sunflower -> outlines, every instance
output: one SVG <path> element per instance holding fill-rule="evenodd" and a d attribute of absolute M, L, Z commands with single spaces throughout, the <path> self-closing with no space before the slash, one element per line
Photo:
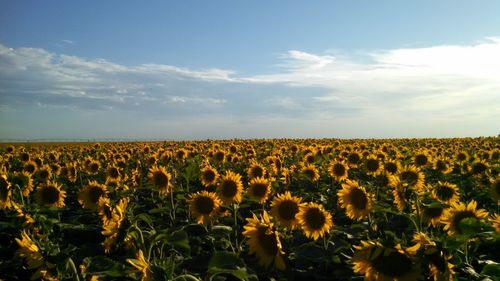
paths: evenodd
<path fill-rule="evenodd" d="M 203 186 L 207 187 L 215 185 L 219 176 L 217 170 L 212 167 L 208 165 L 205 165 L 201 170 L 200 176 Z"/>
<path fill-rule="evenodd" d="M 435 246 L 429 246 L 425 251 L 425 259 L 428 261 L 430 273 L 434 281 L 454 281 L 454 265 L 450 261 L 452 257 L 450 255 L 446 255 L 442 250 L 440 250 Z"/>
<path fill-rule="evenodd" d="M 89 181 L 88 185 L 81 189 L 78 195 L 78 200 L 81 205 L 86 209 L 90 209 L 94 210 L 98 209 L 98 204 L 101 197 L 107 197 L 107 187 L 95 181 Z"/>
<path fill-rule="evenodd" d="M 28 173 L 33 175 L 37 170 L 38 168 L 37 164 L 33 161 L 29 160 L 31 161 L 27 161 L 24 165 L 24 171 L 28 172 Z"/>
<path fill-rule="evenodd" d="M 218 193 L 223 202 L 227 204 L 234 202 L 239 203 L 241 200 L 241 194 L 243 190 L 243 185 L 241 179 L 241 175 L 228 170 L 222 178 L 220 182 L 217 187 Z"/>
<path fill-rule="evenodd" d="M 422 167 L 428 165 L 431 161 L 431 159 L 429 153 L 425 151 L 423 151 L 415 154 L 413 158 L 413 163 L 418 167 Z"/>
<path fill-rule="evenodd" d="M 44 165 L 38 169 L 36 173 L 36 176 L 40 182 L 47 182 L 45 181 L 51 180 L 50 179 L 52 175 L 50 166 L 46 165 Z"/>
<path fill-rule="evenodd" d="M 39 247 L 37 245 L 29 236 L 24 229 L 21 234 L 21 239 L 15 238 L 16 243 L 18 244 L 19 248 L 17 252 L 17 255 L 25 259 L 28 265 L 28 269 L 35 270 L 37 271 L 32 275 L 31 280 L 39 279 L 48 273 L 47 272 L 45 265 L 44 259 Z"/>
<path fill-rule="evenodd" d="M 16 212 L 18 217 L 22 218 L 24 221 L 23 226 L 30 225 L 34 223 L 35 221 L 28 213 L 24 212 L 24 211 L 21 206 L 12 201 L 11 204 L 11 205 Z"/>
<path fill-rule="evenodd" d="M 149 178 L 153 185 L 159 189 L 160 194 L 164 195 L 173 192 L 173 187 L 171 183 L 172 176 L 168 173 L 164 167 L 154 165 L 149 171 Z"/>
<path fill-rule="evenodd" d="M 0 209 L 3 209 L 10 208 L 11 204 L 11 185 L 6 176 L 4 175 L 0 175 Z"/>
<path fill-rule="evenodd" d="M 425 175 L 414 166 L 413 165 L 409 165 L 400 170 L 397 175 L 400 181 L 403 186 L 412 188 L 416 190 L 422 190 L 424 187 L 425 179 Z"/>
<path fill-rule="evenodd" d="M 267 200 L 269 195 L 271 192 L 271 183 L 269 180 L 262 177 L 258 177 L 251 179 L 250 182 L 247 192 L 250 197 L 251 198 L 257 201 L 262 204 Z"/>
<path fill-rule="evenodd" d="M 292 196 L 290 192 L 286 191 L 285 193 L 275 196 L 271 204 L 271 213 L 273 217 L 277 219 L 280 224 L 284 227 L 291 229 L 295 229 L 298 225 L 298 221 L 296 217 L 300 210 L 300 207 L 305 205 L 300 201 L 303 200 L 299 197 Z"/>
<path fill-rule="evenodd" d="M 312 182 L 316 182 L 319 180 L 320 176 L 320 175 L 316 167 L 312 164 L 308 164 L 304 166 L 303 166 L 301 170 L 301 175 L 308 180 Z"/>
<path fill-rule="evenodd" d="M 91 160 L 86 167 L 86 171 L 91 175 L 95 175 L 98 174 L 99 170 L 100 170 L 101 166 L 99 162 L 95 160 Z"/>
<path fill-rule="evenodd" d="M 139 250 L 136 255 L 136 259 L 127 259 L 127 262 L 142 273 L 142 276 L 141 281 L 145 281 L 154 280 L 153 274 L 151 270 L 148 262 L 145 258 L 143 254 L 142 250 Z"/>
<path fill-rule="evenodd" d="M 67 179 L 71 182 L 76 182 L 77 178 L 77 172 L 76 163 L 70 163 L 66 165 L 65 170 Z"/>
<path fill-rule="evenodd" d="M 394 197 L 394 203 L 396 203 L 397 209 L 402 212 L 404 211 L 407 205 L 411 195 L 412 191 L 408 186 L 403 184 L 398 176 L 393 178 L 392 186 L 393 188 L 392 193 Z"/>
<path fill-rule="evenodd" d="M 454 184 L 439 181 L 436 185 L 434 185 L 432 192 L 434 198 L 438 200 L 443 203 L 450 204 L 458 202 L 460 198 L 459 188 Z"/>
<path fill-rule="evenodd" d="M 441 157 L 435 159 L 433 165 L 434 170 L 438 171 L 444 174 L 446 174 L 450 173 L 453 169 L 449 162 L 445 159 Z"/>
<path fill-rule="evenodd" d="M 376 158 L 376 156 L 370 156 L 365 159 L 364 164 L 365 172 L 366 170 L 367 174 L 376 176 L 382 172 L 382 166 L 379 159 Z"/>
<path fill-rule="evenodd" d="M 488 212 L 483 209 L 477 209 L 477 201 L 471 200 L 467 205 L 461 202 L 452 204 L 451 208 L 448 209 L 443 220 L 444 225 L 444 230 L 447 231 L 448 235 L 462 234 L 462 230 L 460 228 L 460 222 L 464 219 L 469 218 L 473 218 L 478 220 L 482 220 L 488 216 Z"/>
<path fill-rule="evenodd" d="M 373 194 L 366 192 L 365 188 L 360 186 L 357 181 L 347 180 L 345 184 L 342 184 L 342 188 L 337 194 L 339 203 L 341 207 L 346 209 L 346 213 L 349 218 L 360 221 L 367 217 L 372 210 Z"/>
<path fill-rule="evenodd" d="M 494 199 L 496 199 L 500 204 L 500 178 L 499 176 L 496 180 L 492 181 L 491 188 L 491 194 L 492 194 Z"/>
<path fill-rule="evenodd" d="M 41 205 L 45 205 L 57 207 L 64 207 L 65 205 L 64 201 L 67 193 L 63 190 L 61 185 L 55 182 L 49 182 L 44 185 L 38 187 L 35 195 L 37 202 Z"/>
<path fill-rule="evenodd" d="M 256 162 L 252 162 L 252 163 L 250 166 L 247 170 L 247 175 L 249 179 L 251 179 L 259 177 L 263 177 L 266 175 L 266 171 L 264 167 L 258 163 Z"/>
<path fill-rule="evenodd" d="M 361 160 L 361 156 L 358 152 L 354 151 L 347 155 L 347 162 L 350 167 L 357 167 L 359 163 Z"/>
<path fill-rule="evenodd" d="M 278 233 L 274 228 L 266 211 L 264 211 L 260 219 L 253 213 L 253 218 L 247 218 L 247 223 L 244 227 L 244 230 L 242 234 L 248 238 L 247 243 L 249 247 L 249 254 L 255 254 L 261 266 L 270 267 L 271 265 L 280 270 L 285 270 L 286 267 L 284 259 L 284 254 Z"/>
<path fill-rule="evenodd" d="M 305 205 L 300 207 L 299 213 L 296 215 L 298 222 L 306 236 L 315 240 L 327 234 L 333 227 L 333 223 L 331 214 L 329 212 L 325 211 L 322 205 L 310 202 Z"/>
<path fill-rule="evenodd" d="M 349 167 L 342 162 L 338 161 L 334 161 L 332 162 L 331 162 L 328 168 L 329 173 L 332 178 L 334 178 L 337 182 L 341 182 L 343 180 L 347 179 Z"/>
<path fill-rule="evenodd" d="M 496 232 L 500 232 L 500 215 L 498 214 L 494 214 L 490 219 L 490 221 Z"/>
<path fill-rule="evenodd" d="M 471 168 L 471 173 L 475 175 L 478 175 L 486 172 L 489 168 L 488 163 L 483 160 L 477 160 L 473 162 Z"/>
<path fill-rule="evenodd" d="M 120 174 L 119 168 L 113 165 L 109 165 L 106 170 L 106 184 L 112 186 L 117 186 L 120 181 L 121 177 L 121 172 Z"/>
<path fill-rule="evenodd" d="M 352 258 L 353 266 L 353 271 L 356 273 L 364 274 L 366 281 L 409 281 L 418 280 L 420 277 L 420 266 L 408 252 L 404 250 L 398 245 L 394 248 L 385 247 L 378 242 L 368 241 L 361 241 L 361 246 L 354 246 L 355 250 L 356 250 Z"/>
<path fill-rule="evenodd" d="M 445 213 L 445 208 L 441 207 L 425 206 L 420 206 L 420 210 L 423 222 L 428 224 L 429 226 L 433 225 L 432 226 L 436 227 L 442 224 L 442 220 L 443 216 Z M 414 206 L 415 211 L 416 210 L 416 206 Z"/>
<path fill-rule="evenodd" d="M 389 173 L 393 175 L 398 173 L 401 168 L 401 165 L 398 161 L 394 160 L 389 160 L 384 163 L 384 170 Z"/>
<path fill-rule="evenodd" d="M 211 221 L 209 220 L 216 215 L 221 204 L 221 202 L 215 192 L 202 191 L 195 194 L 190 195 L 190 198 L 187 200 L 191 214 L 196 220 L 198 224 L 207 224 Z"/>
<path fill-rule="evenodd" d="M 464 151 L 462 151 L 458 152 L 455 156 L 455 160 L 460 163 L 466 162 L 468 161 L 470 157 L 468 153 Z"/>

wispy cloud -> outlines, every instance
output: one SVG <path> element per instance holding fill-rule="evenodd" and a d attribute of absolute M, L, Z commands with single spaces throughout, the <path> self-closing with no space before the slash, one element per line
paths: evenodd
<path fill-rule="evenodd" d="M 147 123 L 150 129 L 140 133 L 160 137 L 157 132 L 175 130 L 179 137 L 243 137 L 332 136 L 355 137 L 483 135 L 497 134 L 500 115 L 500 38 L 491 37 L 468 45 L 450 45 L 370 51 L 362 55 L 368 59 L 362 62 L 346 53 L 339 55 L 310 53 L 293 49 L 280 56 L 281 62 L 273 74 L 246 76 L 239 75 L 236 71 L 216 68 L 197 70 L 168 65 L 150 64 L 131 66 L 116 64 L 103 59 L 90 59 L 53 53 L 37 48 L 10 48 L 0 44 L 0 113 L 6 119 L 15 120 L 16 111 L 36 108 L 44 117 L 52 114 L 58 108 L 76 116 L 73 121 L 78 123 L 78 116 L 89 119 L 89 112 L 116 122 L 127 119 L 118 117 L 134 115 L 136 119 L 127 121 L 136 127 Z M 1 125 L 2 133 L 13 135 L 34 134 L 29 128 L 29 122 L 20 120 L 21 124 Z M 25 133 L 14 127 L 26 127 Z M 65 129 L 63 121 L 60 128 Z"/>

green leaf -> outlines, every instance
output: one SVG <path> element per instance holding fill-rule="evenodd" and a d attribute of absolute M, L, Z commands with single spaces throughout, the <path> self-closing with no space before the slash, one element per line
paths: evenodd
<path fill-rule="evenodd" d="M 494 263 L 485 265 L 481 271 L 481 274 L 486 275 L 490 277 L 495 281 L 500 280 L 500 264 L 497 263 L 493 264 Z"/>
<path fill-rule="evenodd" d="M 463 235 L 473 235 L 477 233 L 481 232 L 481 224 L 479 220 L 475 218 L 465 218 L 459 221 L 458 228 Z"/>
<path fill-rule="evenodd" d="M 189 253 L 190 249 L 190 246 L 187 232 L 183 230 L 179 230 L 171 233 L 167 237 L 167 242 L 175 248 L 175 249 L 180 251 L 184 253 Z"/>
<path fill-rule="evenodd" d="M 208 266 L 209 268 L 214 267 L 220 268 L 233 269 L 236 267 L 245 267 L 245 263 L 234 253 L 230 252 L 217 251 L 219 252 L 215 252 L 209 262 Z"/>

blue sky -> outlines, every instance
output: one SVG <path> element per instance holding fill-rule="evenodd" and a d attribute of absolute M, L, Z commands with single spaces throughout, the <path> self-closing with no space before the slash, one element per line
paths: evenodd
<path fill-rule="evenodd" d="M 313 1 L 197 1 L 46 1 L 0 1 L 0 134 L 2 138 L 158 138 L 179 139 L 281 137 L 438 137 L 495 135 L 500 132 L 500 24 L 499 1 Z"/>

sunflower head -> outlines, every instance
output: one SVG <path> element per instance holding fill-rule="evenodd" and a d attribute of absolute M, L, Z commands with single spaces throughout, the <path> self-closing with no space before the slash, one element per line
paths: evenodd
<path fill-rule="evenodd" d="M 255 254 L 257 257 L 259 262 L 262 266 L 269 267 L 272 265 L 279 270 L 285 270 L 286 267 L 284 259 L 284 254 L 278 232 L 274 228 L 266 211 L 264 211 L 262 216 L 259 218 L 254 214 L 252 218 L 247 218 L 247 223 L 244 227 L 244 230 L 242 234 L 248 238 L 247 243 L 249 247 L 249 254 Z"/>
<path fill-rule="evenodd" d="M 188 200 L 189 208 L 193 217 L 195 218 L 198 224 L 207 224 L 211 221 L 209 220 L 216 215 L 221 204 L 221 202 L 216 193 L 212 192 L 205 191 L 201 191 L 190 196 Z"/>
<path fill-rule="evenodd" d="M 460 195 L 458 187 L 454 184 L 439 181 L 436 185 L 434 185 L 432 192 L 434 198 L 435 198 L 441 202 L 448 204 L 455 203 L 459 201 L 460 199 Z"/>
<path fill-rule="evenodd" d="M 247 174 L 249 179 L 251 179 L 259 177 L 263 177 L 266 175 L 266 171 L 264 167 L 258 163 L 256 162 L 252 162 L 252 163 L 248 169 L 247 170 Z"/>
<path fill-rule="evenodd" d="M 306 164 L 308 165 L 303 166 L 301 170 L 301 175 L 307 180 L 312 182 L 316 182 L 319 180 L 320 176 L 318 169 L 312 164 Z"/>
<path fill-rule="evenodd" d="M 24 171 L 28 172 L 30 174 L 35 174 L 38 168 L 37 164 L 33 161 L 27 161 L 24 165 Z"/>
<path fill-rule="evenodd" d="M 447 209 L 447 212 L 444 217 L 443 222 L 445 224 L 444 229 L 449 235 L 462 234 L 463 230 L 461 227 L 461 223 L 463 219 L 469 218 L 479 220 L 483 220 L 488 216 L 488 212 L 483 209 L 477 209 L 477 201 L 472 200 L 467 204 L 461 202 L 457 203 L 452 203 L 451 208 Z"/>
<path fill-rule="evenodd" d="M 45 184 L 38 187 L 35 196 L 38 204 L 43 205 L 57 207 L 64 207 L 65 205 L 64 200 L 66 196 L 66 192 L 63 190 L 61 185 L 55 182 L 50 182 L 50 181 Z"/>
<path fill-rule="evenodd" d="M 82 189 L 81 189 L 78 195 L 78 199 L 79 203 L 84 207 L 82 208 L 88 209 L 97 210 L 99 201 L 103 197 L 107 197 L 107 187 L 95 181 L 91 181 Z"/>
<path fill-rule="evenodd" d="M 364 187 L 359 186 L 358 181 L 348 180 L 342 185 L 342 189 L 338 193 L 339 203 L 341 207 L 346 209 L 346 213 L 349 218 L 356 220 L 362 220 L 368 216 L 372 209 L 373 195 L 367 192 Z"/>
<path fill-rule="evenodd" d="M 357 167 L 359 163 L 361 160 L 361 156 L 358 152 L 354 151 L 352 152 L 350 152 L 347 156 L 347 162 L 350 167 Z"/>
<path fill-rule="evenodd" d="M 399 162 L 395 160 L 389 160 L 391 161 L 386 161 L 384 164 L 384 170 L 389 173 L 393 175 L 398 173 L 401 168 L 401 166 Z"/>
<path fill-rule="evenodd" d="M 36 176 L 40 182 L 45 182 L 47 181 L 51 178 L 52 174 L 50 166 L 46 165 L 44 165 L 38 169 L 36 173 Z"/>
<path fill-rule="evenodd" d="M 239 203 L 241 200 L 241 194 L 243 190 L 243 185 L 241 179 L 241 175 L 238 174 L 231 171 L 227 171 L 225 175 L 222 178 L 220 182 L 217 187 L 218 193 L 223 202 L 227 204 L 234 202 Z"/>
<path fill-rule="evenodd" d="M 475 175 L 483 174 L 484 173 L 489 169 L 489 165 L 483 160 L 477 160 L 473 162 L 471 168 L 471 173 Z"/>
<path fill-rule="evenodd" d="M 349 166 L 339 161 L 335 161 L 331 162 L 328 168 L 329 173 L 331 177 L 335 179 L 336 181 L 340 182 L 348 177 L 348 174 Z"/>
<path fill-rule="evenodd" d="M 274 218 L 277 219 L 281 226 L 291 229 L 295 229 L 298 225 L 298 221 L 296 217 L 300 210 L 300 206 L 301 207 L 305 205 L 301 202 L 302 199 L 298 197 L 292 196 L 290 192 L 286 191 L 285 193 L 277 195 L 273 200 L 271 204 L 271 213 Z"/>
<path fill-rule="evenodd" d="M 416 167 L 412 165 L 404 167 L 398 174 L 398 177 L 400 181 L 403 186 L 412 188 L 416 190 L 422 189 L 424 186 L 425 181 L 425 177 L 423 173 L 416 168 Z"/>
<path fill-rule="evenodd" d="M 164 167 L 160 166 L 153 166 L 149 171 L 149 178 L 152 184 L 159 189 L 161 195 L 162 194 L 168 194 L 172 192 L 173 188 L 171 182 L 172 176 L 168 173 Z"/>
<path fill-rule="evenodd" d="M 365 172 L 366 170 L 367 174 L 373 175 L 377 175 L 381 173 L 382 169 L 382 165 L 379 159 L 375 156 L 370 156 L 365 159 L 364 164 Z"/>
<path fill-rule="evenodd" d="M 254 200 L 255 200 L 262 204 L 267 200 L 269 195 L 271 192 L 271 182 L 267 179 L 263 177 L 257 177 L 252 179 L 251 178 L 249 186 L 247 190 L 248 195 Z"/>
<path fill-rule="evenodd" d="M 0 209 L 2 209 L 9 208 L 11 204 L 11 185 L 7 179 L 7 176 L 3 175 L 0 175 Z"/>
<path fill-rule="evenodd" d="M 422 167 L 428 165 L 431 161 L 429 154 L 425 151 L 421 151 L 423 152 L 419 152 L 414 155 L 413 160 L 414 165 L 418 167 Z"/>
<path fill-rule="evenodd" d="M 212 167 L 208 165 L 205 165 L 201 170 L 201 171 L 200 175 L 203 186 L 207 187 L 215 185 L 219 176 L 217 170 Z"/>
<path fill-rule="evenodd" d="M 333 223 L 331 214 L 329 212 L 325 211 L 322 205 L 310 202 L 305 205 L 300 207 L 299 213 L 297 214 L 297 218 L 300 226 L 305 235 L 309 238 L 313 238 L 315 240 L 329 233 L 329 232 L 333 227 Z"/>

